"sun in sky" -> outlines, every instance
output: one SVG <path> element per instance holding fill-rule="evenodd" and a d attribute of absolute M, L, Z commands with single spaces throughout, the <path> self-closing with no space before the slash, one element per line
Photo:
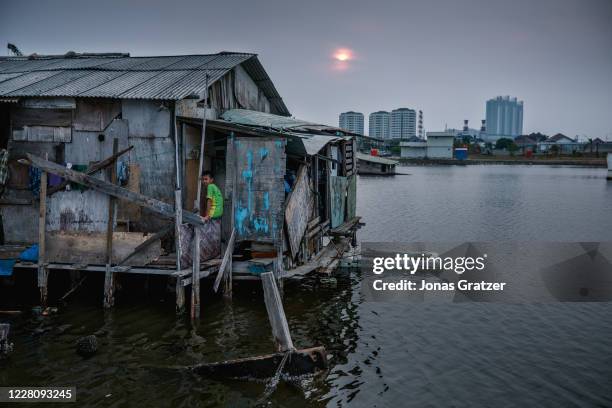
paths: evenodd
<path fill-rule="evenodd" d="M 352 49 L 346 48 L 339 48 L 334 50 L 332 55 L 333 61 L 333 69 L 339 71 L 343 71 L 349 69 L 349 62 L 355 58 L 355 55 Z"/>

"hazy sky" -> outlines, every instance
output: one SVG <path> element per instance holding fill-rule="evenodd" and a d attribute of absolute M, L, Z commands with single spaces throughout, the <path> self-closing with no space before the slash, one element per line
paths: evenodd
<path fill-rule="evenodd" d="M 558 132 L 612 138 L 612 0 L 431 0 L 409 1 L 214 1 L 42 1 L 38 2 L 2 0 L 0 4 L 0 45 L 13 42 L 25 53 L 62 53 L 68 50 L 96 52 L 119 51 L 139 55 L 163 55 L 209 53 L 225 50 L 256 52 L 293 115 L 300 118 L 336 125 L 340 111 L 355 110 L 365 113 L 402 107 L 424 109 L 426 130 L 441 130 L 446 125 L 460 128 L 465 117 L 475 128 L 484 117 L 486 99 L 499 95 L 512 95 L 524 100 L 524 132 L 541 131 L 550 134 Z M 342 65 L 332 57 L 339 47 L 351 50 L 354 57 Z"/>

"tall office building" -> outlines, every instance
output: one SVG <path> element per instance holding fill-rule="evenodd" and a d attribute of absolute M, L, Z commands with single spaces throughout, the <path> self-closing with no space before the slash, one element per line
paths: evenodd
<path fill-rule="evenodd" d="M 391 111 L 391 138 L 396 139 L 407 139 L 416 136 L 416 131 L 417 115 L 415 110 L 406 108 L 401 108 Z"/>
<path fill-rule="evenodd" d="M 379 112 L 374 112 L 369 115 L 369 136 L 379 138 L 386 139 L 390 138 L 390 113 L 387 111 L 377 111 Z"/>
<path fill-rule="evenodd" d="M 517 101 L 517 97 L 501 96 L 486 101 L 486 132 L 488 136 L 498 137 L 508 137 L 513 138 L 522 134 L 523 124 L 523 101 Z"/>
<path fill-rule="evenodd" d="M 339 127 L 348 131 L 362 135 L 364 134 L 364 116 L 361 112 L 348 111 L 340 114 L 339 119 Z"/>

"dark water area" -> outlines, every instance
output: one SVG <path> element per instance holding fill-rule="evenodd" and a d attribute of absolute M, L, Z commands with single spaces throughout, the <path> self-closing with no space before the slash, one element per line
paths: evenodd
<path fill-rule="evenodd" d="M 361 272 L 341 271 L 335 282 L 312 279 L 285 284 L 284 306 L 296 347 L 326 346 L 330 364 L 329 372 L 298 387 L 281 383 L 266 406 L 285 407 L 481 406 L 612 407 L 612 305 L 608 303 L 390 303 L 366 301 L 360 291 Z M 101 307 L 102 282 L 90 281 L 59 313 L 46 317 L 32 315 L 0 316 L 3 321 L 11 321 L 15 348 L 9 359 L 0 362 L 0 385 L 77 385 L 77 406 L 112 407 L 153 406 L 186 407 L 254 406 L 264 391 L 265 383 L 237 381 L 218 381 L 199 377 L 183 368 L 194 364 L 271 353 L 272 339 L 261 290 L 254 283 L 238 283 L 231 303 L 204 287 L 201 322 L 195 323 L 174 314 L 174 298 L 159 290 L 138 298 L 119 297 L 115 309 L 105 313 Z M 402 167 L 400 171 L 413 175 L 390 178 L 360 177 L 358 184 L 358 210 L 367 224 L 359 233 L 359 241 L 518 241 L 609 241 L 612 237 L 612 183 L 605 180 L 605 170 L 560 167 L 490 166 Z M 74 352 L 77 338 L 96 333 L 100 351 L 86 359 Z"/>

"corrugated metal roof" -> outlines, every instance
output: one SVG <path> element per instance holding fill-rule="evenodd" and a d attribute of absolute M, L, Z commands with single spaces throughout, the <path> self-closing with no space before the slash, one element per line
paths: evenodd
<path fill-rule="evenodd" d="M 317 126 L 317 124 L 293 118 L 255 111 L 242 109 L 234 109 L 224 112 L 221 117 L 223 120 L 249 126 L 254 126 L 274 129 L 278 130 L 299 128 L 310 125 Z"/>
<path fill-rule="evenodd" d="M 2 82 L 4 81 L 15 77 L 21 75 L 20 73 L 0 73 L 0 82 Z"/>
<path fill-rule="evenodd" d="M 342 129 L 332 126 L 310 122 L 294 118 L 256 111 L 240 109 L 234 109 L 224 112 L 220 118 L 226 121 L 248 126 L 253 126 L 281 131 L 288 131 L 305 133 L 344 136 L 350 136 L 352 134 Z"/>
<path fill-rule="evenodd" d="M 54 71 L 44 71 L 40 72 L 33 72 L 24 74 L 2 82 L 0 84 L 0 95 L 6 95 L 16 90 L 21 89 L 28 86 L 40 81 L 58 74 L 58 72 Z"/>
<path fill-rule="evenodd" d="M 161 99 L 178 100 L 194 95 L 201 95 L 204 91 L 207 73 L 209 77 L 209 86 L 219 79 L 236 66 L 242 64 L 246 71 L 261 88 L 270 101 L 272 109 L 275 113 L 288 116 L 289 112 L 269 77 L 255 54 L 222 52 L 217 54 L 175 56 L 131 57 L 119 54 L 106 55 L 78 54 L 70 56 L 22 57 L 0 58 L 0 96 L 21 97 L 44 97 L 48 96 L 97 97 L 128 99 Z"/>

